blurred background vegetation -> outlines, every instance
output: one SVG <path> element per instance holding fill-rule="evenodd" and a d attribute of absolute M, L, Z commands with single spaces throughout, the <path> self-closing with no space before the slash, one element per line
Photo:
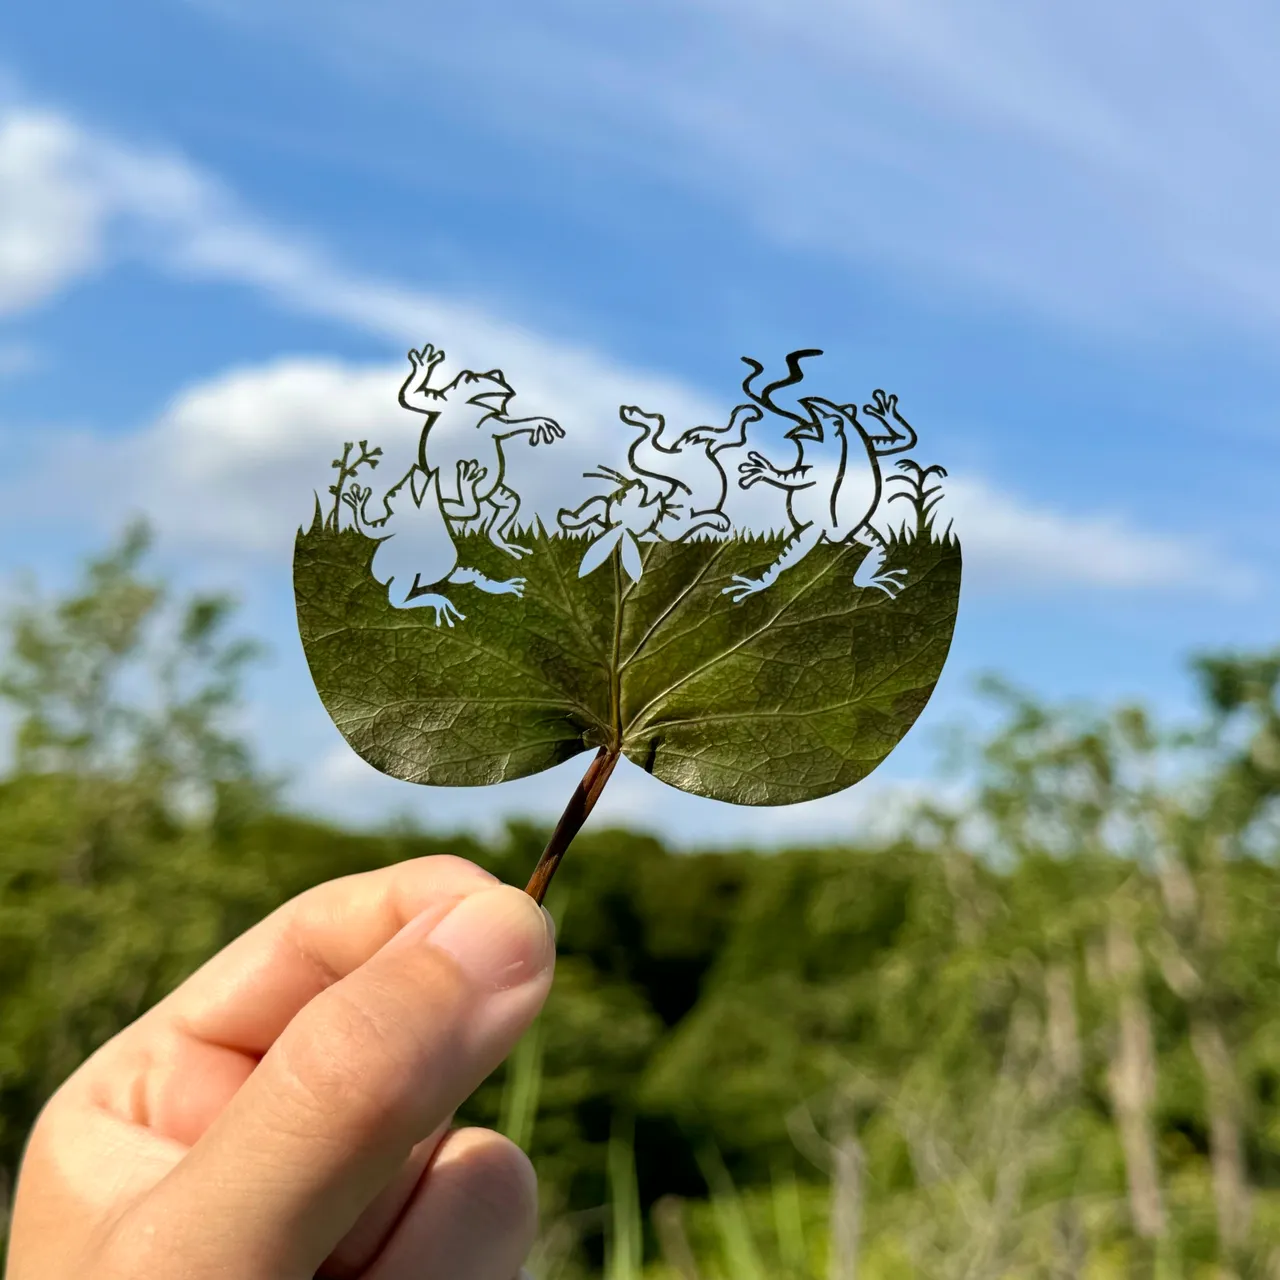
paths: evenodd
<path fill-rule="evenodd" d="M 538 1280 L 729 1280 L 881 1277 L 1280 1276 L 1280 803 L 1280 652 L 1202 656 L 1190 663 L 1201 710 L 1188 725 L 1160 725 L 1142 707 L 1048 707 L 992 681 L 993 730 L 961 746 L 970 799 L 953 812 L 923 804 L 892 845 L 673 855 L 655 839 L 623 831 L 584 833 L 560 869 L 548 903 L 560 923 L 557 980 L 544 1012 L 513 1056 L 464 1106 L 457 1121 L 500 1127 L 529 1150 L 540 1173 L 544 1228 L 531 1262 Z M 220 598 L 180 599 L 147 572 L 147 531 L 135 527 L 62 599 L 30 594 L 10 613 L 0 689 L 14 737 L 0 791 L 0 1219 L 2 1223 L 27 1133 L 44 1101 L 87 1055 L 269 910 L 322 880 L 436 852 L 456 852 L 523 886 L 547 833 L 515 824 L 494 844 L 404 828 L 350 832 L 289 811 L 234 730 L 240 674 L 256 648 L 234 637 L 233 606 Z"/>

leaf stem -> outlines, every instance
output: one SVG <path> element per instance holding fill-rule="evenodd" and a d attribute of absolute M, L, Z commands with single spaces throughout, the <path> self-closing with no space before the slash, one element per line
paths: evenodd
<path fill-rule="evenodd" d="M 602 746 L 573 793 L 550 839 L 535 868 L 525 891 L 540 905 L 562 857 L 594 807 L 618 760 L 621 751 Z"/>

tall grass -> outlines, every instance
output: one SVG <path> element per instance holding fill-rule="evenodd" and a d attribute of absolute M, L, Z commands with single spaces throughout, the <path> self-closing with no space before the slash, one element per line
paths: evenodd
<path fill-rule="evenodd" d="M 934 1129 L 907 1081 L 883 1102 L 896 1119 L 917 1174 L 916 1189 L 871 1197 L 877 1229 L 863 1239 L 866 1192 L 875 1190 L 864 1173 L 862 1148 L 852 1128 L 838 1123 L 827 1138 L 817 1132 L 806 1106 L 787 1118 L 799 1154 L 828 1172 L 826 1187 L 801 1182 L 786 1160 L 774 1165 L 767 1188 L 738 1192 L 714 1143 L 694 1151 L 710 1195 L 704 1203 L 665 1195 L 652 1206 L 650 1218 L 662 1257 L 644 1265 L 645 1223 L 640 1206 L 634 1151 L 634 1116 L 615 1111 L 606 1155 L 608 1202 L 586 1211 L 546 1215 L 527 1264 L 534 1280 L 885 1280 L 920 1274 L 947 1280 L 1070 1275 L 1110 1280 L 1139 1274 L 1152 1280 L 1183 1280 L 1211 1274 L 1186 1263 L 1174 1238 L 1152 1254 L 1126 1230 L 1120 1194 L 1077 1195 L 1064 1200 L 1021 1194 L 1001 1212 L 1000 1197 L 1012 1179 L 1020 1188 L 1038 1166 L 1049 1120 L 1031 1105 L 1020 1077 L 1009 1096 L 986 1100 L 990 1118 L 976 1122 L 974 1135 Z M 507 1137 L 529 1151 L 535 1127 L 543 1069 L 544 1031 L 539 1017 L 511 1056 L 503 1086 L 499 1128 Z M 1205 1174 L 1193 1188 L 1170 1188 L 1184 1231 L 1195 1227 L 1191 1219 L 1211 1198 Z M 578 1249 L 587 1233 L 604 1233 L 603 1270 L 586 1272 Z M 554 884 L 546 902 L 561 934 L 570 891 Z M 1258 1212 L 1280 1213 L 1280 1199 L 1259 1197 Z M 1276 1253 L 1266 1280 L 1280 1276 L 1280 1252 Z M 809 1126 L 792 1126 L 802 1111 Z"/>
<path fill-rule="evenodd" d="M 981 1193 L 1000 1183 L 977 1165 L 938 1182 L 927 1176 L 917 1190 L 877 1201 L 873 1214 L 880 1228 L 859 1244 L 864 1207 L 861 1179 L 840 1171 L 839 1151 L 860 1150 L 852 1138 L 825 1145 L 833 1158 L 825 1188 L 802 1184 L 785 1162 L 774 1167 L 767 1189 L 739 1192 L 714 1144 L 695 1152 L 710 1195 L 705 1203 L 664 1196 L 653 1205 L 649 1219 L 659 1242 L 661 1258 L 644 1264 L 645 1223 L 640 1207 L 634 1153 L 634 1117 L 619 1111 L 614 1117 L 607 1153 L 608 1202 L 585 1212 L 548 1215 L 526 1265 L 535 1280 L 874 1280 L 922 1275 L 951 1280 L 1070 1275 L 1109 1280 L 1138 1275 L 1154 1280 L 1189 1280 L 1193 1276 L 1226 1276 L 1187 1264 L 1173 1239 L 1149 1258 L 1123 1226 L 1124 1206 L 1119 1195 L 1081 1196 L 1069 1202 L 1021 1202 L 1000 1228 L 1013 1237 L 993 1251 Z M 536 1022 L 511 1057 L 502 1102 L 502 1131 L 526 1148 L 533 1133 L 542 1066 L 542 1038 Z M 604 1269 L 587 1272 L 578 1248 L 587 1232 L 604 1233 Z M 1065 1214 L 1083 1234 L 1075 1246 L 1061 1234 Z M 1186 1208 L 1206 1202 L 1208 1184 L 1188 1190 Z M 559 929 L 566 898 L 548 902 Z M 999 1160 L 1005 1169 L 1019 1161 L 1004 1151 Z M 800 1149 L 813 1158 L 809 1142 Z"/>
<path fill-rule="evenodd" d="M 776 1239 L 768 1253 L 781 1260 L 782 1270 L 766 1261 L 766 1253 L 753 1235 L 748 1208 L 733 1183 L 717 1148 L 708 1145 L 696 1156 L 712 1194 L 708 1207 L 717 1247 L 712 1256 L 695 1259 L 687 1240 L 682 1203 L 671 1196 L 655 1207 L 655 1219 L 662 1217 L 663 1260 L 644 1267 L 644 1224 L 639 1201 L 634 1154 L 634 1117 L 615 1112 L 607 1153 L 608 1203 L 594 1213 L 569 1215 L 544 1226 L 526 1265 L 536 1280 L 578 1280 L 573 1257 L 585 1226 L 596 1224 L 604 1226 L 605 1264 L 599 1280 L 828 1280 L 814 1267 L 806 1241 L 800 1188 L 793 1171 L 775 1169 L 771 1186 L 770 1206 Z M 528 1151 L 535 1126 L 542 1073 L 544 1040 L 541 1016 L 524 1036 L 509 1059 L 500 1108 L 499 1131 Z M 566 888 L 554 885 L 546 901 L 559 935 L 570 894 Z"/>

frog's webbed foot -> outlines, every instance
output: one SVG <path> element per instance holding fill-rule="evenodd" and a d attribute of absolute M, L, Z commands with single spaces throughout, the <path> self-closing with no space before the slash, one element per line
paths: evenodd
<path fill-rule="evenodd" d="M 407 609 L 429 607 L 435 611 L 435 626 L 446 625 L 452 628 L 455 621 L 465 621 L 465 616 L 447 597 L 435 592 L 426 592 L 415 595 L 411 594 L 400 600 L 396 600 L 396 594 L 393 589 L 389 594 L 389 599 L 394 607 Z"/>
<path fill-rule="evenodd" d="M 489 578 L 479 571 L 471 568 L 459 566 L 450 574 L 448 582 L 473 585 L 478 589 L 489 594 L 511 594 L 519 597 L 523 596 L 526 580 L 521 577 L 498 581 Z"/>
<path fill-rule="evenodd" d="M 731 522 L 728 516 L 719 511 L 693 511 L 683 520 L 663 521 L 659 528 L 664 538 L 674 542 L 687 542 L 700 533 L 712 530 L 718 533 L 727 533 L 731 528 Z"/>
<path fill-rule="evenodd" d="M 888 569 L 883 567 L 883 554 L 874 546 L 860 564 L 853 578 L 854 585 L 860 587 L 873 587 L 882 591 L 892 599 L 896 597 L 903 588 L 909 575 L 907 568 L 898 568 Z"/>
<path fill-rule="evenodd" d="M 764 590 L 769 584 L 763 579 L 750 578 L 744 575 L 734 575 L 731 585 L 722 589 L 722 594 L 730 595 L 734 604 L 739 603 L 748 596 Z"/>
<path fill-rule="evenodd" d="M 899 569 L 883 570 L 872 578 L 867 585 L 874 586 L 883 591 L 892 599 L 897 596 L 906 584 L 908 576 L 908 569 Z"/>

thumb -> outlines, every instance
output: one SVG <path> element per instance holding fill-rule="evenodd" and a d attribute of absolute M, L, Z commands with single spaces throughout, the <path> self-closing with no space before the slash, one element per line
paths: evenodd
<path fill-rule="evenodd" d="M 528 894 L 511 886 L 500 886 L 467 895 L 442 917 L 439 904 L 411 920 L 365 963 L 321 992 L 297 1014 L 208 1130 L 149 1198 L 145 1216 L 169 1237 L 180 1221 L 186 1258 L 200 1258 L 212 1273 L 278 1277 L 311 1276 L 404 1163 L 414 1145 L 448 1123 L 454 1111 L 505 1058 L 540 1011 L 551 986 L 554 963 L 553 924 Z"/>

